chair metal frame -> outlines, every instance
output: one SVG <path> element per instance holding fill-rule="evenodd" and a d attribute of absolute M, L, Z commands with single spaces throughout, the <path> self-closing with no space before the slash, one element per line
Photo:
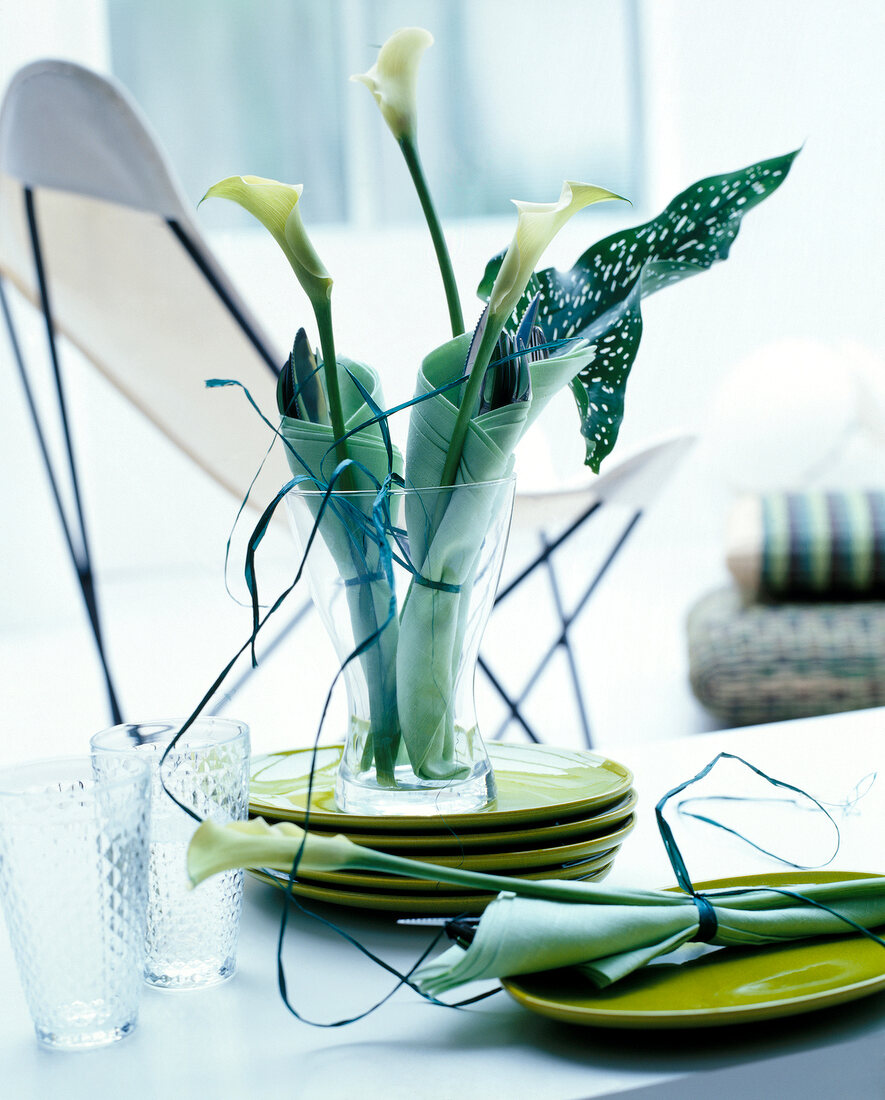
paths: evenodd
<path fill-rule="evenodd" d="M 81 480 L 73 442 L 70 419 L 51 301 L 50 284 L 40 236 L 37 208 L 33 189 L 24 185 L 22 191 L 31 250 L 44 324 L 67 472 L 58 469 L 51 456 L 46 428 L 42 422 L 2 277 L 0 281 L 0 303 L 13 357 L 20 377 L 26 402 L 68 551 L 77 579 L 101 668 L 111 718 L 115 724 L 123 721 L 119 698 L 109 663 L 102 624 L 91 545 L 84 513 Z M 176 219 L 166 218 L 166 224 L 276 378 L 280 371 L 267 348 L 205 259 L 198 245 Z M 69 515 L 63 501 L 60 487 L 62 476 L 67 477 L 73 503 L 73 515 Z M 305 605 L 273 643 L 274 648 L 300 620 L 308 609 Z M 226 704 L 233 694 L 229 691 L 222 705 Z"/>
<path fill-rule="evenodd" d="M 511 724 L 516 722 L 532 743 L 541 743 L 542 739 L 528 722 L 522 710 L 523 706 L 557 651 L 562 649 L 565 655 L 578 718 L 586 748 L 592 748 L 592 735 L 585 695 L 569 634 L 570 630 L 631 535 L 643 514 L 641 507 L 634 511 L 603 562 L 589 581 L 571 612 L 566 613 L 554 562 L 554 554 L 584 526 L 602 507 L 604 500 L 596 500 L 550 542 L 545 534 L 541 534 L 541 551 L 497 594 L 493 607 L 497 606 L 515 592 L 537 569 L 544 567 L 548 576 L 553 603 L 561 630 L 541 656 L 532 673 L 518 694 L 514 696 L 503 684 L 486 659 L 480 654 L 478 665 L 509 711 L 491 739 L 500 740 Z"/>

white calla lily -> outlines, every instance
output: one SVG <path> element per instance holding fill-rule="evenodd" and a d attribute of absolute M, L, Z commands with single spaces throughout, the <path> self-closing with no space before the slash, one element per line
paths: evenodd
<path fill-rule="evenodd" d="M 552 203 L 537 203 L 512 200 L 518 211 L 517 228 L 500 268 L 489 298 L 490 313 L 494 318 L 507 318 L 517 304 L 542 254 L 561 228 L 576 212 L 593 203 L 622 198 L 606 189 L 573 181 L 564 181 L 558 202 Z"/>
<path fill-rule="evenodd" d="M 397 140 L 414 139 L 416 131 L 416 93 L 418 68 L 422 54 L 434 41 L 433 36 L 424 28 L 410 27 L 397 30 L 381 47 L 376 62 L 368 72 L 351 76 L 351 80 L 365 84 L 373 95 L 389 128 Z"/>
<path fill-rule="evenodd" d="M 330 298 L 333 281 L 311 244 L 304 228 L 298 204 L 303 191 L 303 185 L 281 183 L 271 179 L 251 175 L 230 177 L 213 185 L 203 198 L 220 197 L 236 202 L 265 226 L 282 249 L 302 286 L 312 302 Z"/>
<path fill-rule="evenodd" d="M 333 281 L 310 241 L 303 224 L 299 207 L 295 205 L 291 210 L 285 224 L 284 235 L 291 263 L 301 284 L 311 301 L 315 301 L 318 296 L 329 298 L 331 294 Z"/>
<path fill-rule="evenodd" d="M 593 203 L 621 197 L 603 188 L 572 181 L 564 181 L 559 200 L 555 203 L 536 203 L 513 200 L 518 210 L 518 220 L 513 239 L 503 259 L 489 297 L 488 316 L 464 392 L 457 421 L 451 433 L 449 449 L 442 477 L 442 484 L 453 485 L 470 419 L 476 406 L 487 367 L 500 334 L 520 300 L 543 252 L 565 223 L 579 210 Z"/>
<path fill-rule="evenodd" d="M 280 246 L 311 303 L 319 330 L 329 414 L 334 434 L 336 459 L 340 462 L 348 458 L 337 373 L 337 362 L 331 316 L 331 294 L 333 281 L 310 242 L 303 224 L 298 203 L 303 191 L 303 184 L 292 185 L 252 175 L 228 177 L 212 186 L 201 201 L 211 197 L 222 197 L 238 203 L 265 226 Z M 341 485 L 349 488 L 349 474 L 346 470 Z"/>

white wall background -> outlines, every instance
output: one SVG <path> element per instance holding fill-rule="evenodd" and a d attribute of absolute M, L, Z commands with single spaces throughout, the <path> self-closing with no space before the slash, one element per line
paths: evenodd
<path fill-rule="evenodd" d="M 847 341 L 883 353 L 881 261 L 885 246 L 881 191 L 885 165 L 881 131 L 883 24 L 880 3 L 864 0 L 840 6 L 821 0 L 748 0 L 739 7 L 716 0 L 644 0 L 642 12 L 648 121 L 649 208 L 622 214 L 588 214 L 567 228 L 548 258 L 565 267 L 592 238 L 651 215 L 691 181 L 806 144 L 780 192 L 749 216 L 727 265 L 646 301 L 644 342 L 629 387 L 623 449 L 676 429 L 703 432 L 707 405 L 734 365 L 776 341 L 799 337 L 835 348 Z M 182 641 L 132 640 L 129 621 L 110 592 L 105 602 L 110 625 L 142 667 L 135 698 L 182 708 L 244 630 L 244 619 L 220 608 L 220 557 L 235 504 L 205 482 L 86 367 L 70 358 L 71 384 L 98 561 L 106 581 L 136 579 L 142 591 L 173 577 L 212 577 L 209 615 L 187 613 L 199 587 L 185 582 L 173 625 Z M 89 643 L 14 373 L 0 337 L 0 500 L 5 587 L 0 614 L 10 652 L 28 657 L 5 662 L 7 696 L 48 708 L 44 680 L 35 667 L 48 629 L 77 651 L 75 665 L 87 682 L 92 676 Z M 417 357 L 446 336 L 445 314 L 423 234 L 405 230 L 374 239 L 329 228 L 315 234 L 315 243 L 337 280 L 338 347 L 389 369 L 396 377 L 389 400 L 407 393 Z M 0 80 L 37 55 L 68 56 L 103 69 L 107 61 L 101 2 L 32 0 L 27 9 L 0 9 Z M 624 587 L 642 590 L 641 575 L 659 589 L 670 582 L 659 572 L 668 552 L 676 559 L 694 532 L 703 543 L 710 577 L 720 567 L 715 540 L 721 507 L 696 495 L 714 490 L 689 480 L 677 482 L 663 503 L 668 517 L 641 533 Z M 272 243 L 258 236 L 248 241 L 223 240 L 220 247 L 244 293 L 284 344 L 305 310 L 294 298 L 289 276 Z M 451 242 L 466 305 L 486 258 L 510 237 L 508 224 L 466 223 L 451 225 Z M 787 395 L 782 417 L 785 449 L 801 426 L 803 402 L 822 395 L 803 391 L 801 348 L 769 358 L 773 394 L 781 365 L 801 380 Z M 103 468 L 110 462 L 130 465 L 135 492 L 110 516 L 101 509 Z M 627 716 L 614 702 L 600 706 L 605 731 L 646 720 L 662 706 L 650 683 L 648 710 Z M 174 679 L 171 653 L 200 667 L 186 691 L 160 686 L 158 676 Z M 625 659 L 644 626 L 639 609 L 625 617 L 622 648 L 611 650 Z M 579 441 L 553 417 L 548 435 L 579 455 Z M 657 688 L 685 671 L 676 657 L 664 661 Z M 681 612 L 672 611 L 665 643 L 680 646 Z M 619 616 L 614 576 L 605 613 Z M 835 351 L 832 390 L 846 386 Z M 745 446 L 752 451 L 757 424 L 748 415 Z M 869 469 L 869 483 L 885 482 L 882 465 Z M 40 331 L 27 336 L 34 354 L 40 355 Z M 90 706 L 100 713 L 100 698 L 90 680 Z M 673 585 L 674 599 L 690 592 L 684 580 Z M 401 281 L 392 307 L 388 275 Z M 559 415 L 571 422 L 566 396 Z M 159 644 L 167 656 L 147 659 Z M 181 501 L 202 501 L 199 513 Z"/>

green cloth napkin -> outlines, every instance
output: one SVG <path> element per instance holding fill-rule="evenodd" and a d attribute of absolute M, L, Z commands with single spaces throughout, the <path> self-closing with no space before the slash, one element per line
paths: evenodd
<path fill-rule="evenodd" d="M 411 494 L 406 500 L 405 518 L 411 560 L 420 578 L 412 583 L 402 609 L 397 667 L 397 697 L 401 730 L 413 769 L 421 778 L 450 779 L 459 775 L 455 749 L 455 682 L 464 641 L 471 590 L 483 541 L 509 487 L 482 484 L 508 477 L 513 472 L 513 450 L 526 429 L 556 391 L 592 360 L 595 350 L 583 344 L 568 354 L 530 364 L 531 399 L 481 413 L 470 420 L 453 489 L 435 489 Z M 416 398 L 424 398 L 412 406 L 406 456 L 409 487 L 439 487 L 464 388 L 435 392 L 463 374 L 471 339 L 467 333 L 437 348 L 424 359 L 418 374 Z"/>
<path fill-rule="evenodd" d="M 523 402 L 487 412 L 470 420 L 454 488 L 438 488 L 459 406 L 453 390 L 421 400 L 412 407 L 406 459 L 409 486 L 429 490 L 410 493 L 406 499 L 405 516 L 410 556 L 417 573 L 402 607 L 397 665 L 397 697 L 402 734 L 413 770 L 422 778 L 446 780 L 459 776 L 455 744 L 455 682 L 466 626 L 466 614 L 481 546 L 508 486 L 478 484 L 506 478 L 514 468 L 512 452 L 525 424 L 529 406 Z M 428 395 L 462 373 L 470 338 L 466 335 L 437 349 L 425 359 L 419 371 L 416 398 Z"/>
<path fill-rule="evenodd" d="M 415 577 L 397 614 L 386 626 L 395 593 L 384 575 L 391 550 L 401 557 L 404 547 L 379 545 L 365 528 L 374 502 L 370 492 L 358 501 L 332 496 L 319 527 L 345 585 L 355 644 L 376 639 L 360 657 L 368 688 L 370 720 L 364 763 L 374 758 L 380 781 L 392 784 L 402 742 L 413 770 L 420 778 L 444 781 L 459 778 L 465 769 L 458 759 L 455 715 L 457 675 L 465 638 L 472 588 L 484 540 L 511 486 L 496 484 L 513 472 L 515 446 L 550 398 L 593 359 L 595 349 L 580 341 L 568 353 L 529 364 L 530 398 L 476 415 L 469 422 L 454 487 L 439 487 L 464 387 L 436 392 L 463 375 L 472 336 L 463 334 L 430 353 L 421 364 L 409 428 L 406 469 L 408 477 L 405 516 L 408 558 Z M 284 417 L 281 428 L 292 475 L 308 474 L 325 484 L 336 466 L 332 426 Z M 384 407 L 378 374 L 367 365 L 343 358 L 338 361 L 339 386 L 347 431 L 372 419 L 372 410 L 349 375 L 356 377 L 378 407 Z M 371 490 L 388 475 L 388 454 L 380 426 L 375 423 L 348 437 L 349 456 L 368 470 L 350 467 L 351 488 Z M 402 475 L 402 457 L 394 451 L 393 472 Z M 316 517 L 321 503 L 317 497 L 310 505 Z"/>
<path fill-rule="evenodd" d="M 316 871 L 363 870 L 428 879 L 479 891 L 504 890 L 486 909 L 468 949 L 455 946 L 417 970 L 413 978 L 423 991 L 434 996 L 467 982 L 576 965 L 597 984 L 604 987 L 695 938 L 701 920 L 695 900 L 681 892 L 617 888 L 579 881 L 518 879 L 449 867 L 375 851 L 339 835 L 330 837 L 307 833 L 292 823 L 271 824 L 259 819 L 222 825 L 206 820 L 197 829 L 188 847 L 188 874 L 193 885 L 226 869 L 260 867 L 289 872 L 298 855 L 302 866 Z M 709 943 L 725 946 L 755 945 L 846 933 L 852 928 L 837 915 L 770 888 L 704 891 L 714 910 L 718 928 Z M 885 926 L 885 877 L 881 876 L 792 885 L 789 889 L 827 907 L 870 930 Z"/>
<path fill-rule="evenodd" d="M 334 434 L 331 426 L 284 416 L 280 433 L 291 446 L 285 448 L 291 471 L 295 476 L 306 473 L 316 476 L 323 484 L 327 483 L 335 468 Z M 354 376 L 380 408 L 384 409 L 384 400 L 379 376 L 371 366 L 340 356 L 337 363 L 338 382 L 346 431 L 351 431 L 375 416 L 349 375 Z M 388 458 L 380 426 L 373 423 L 346 439 L 349 456 L 367 468 L 379 483 L 388 474 Z M 371 479 L 354 466 L 351 473 L 353 489 L 371 489 L 375 487 Z M 394 468 L 397 473 L 402 473 L 402 456 L 394 448 Z M 293 450 L 304 460 L 299 462 Z M 336 487 L 344 488 L 339 480 Z"/>
<path fill-rule="evenodd" d="M 598 987 L 605 987 L 695 938 L 699 925 L 698 907 L 690 897 L 676 894 L 681 904 L 578 904 L 523 898 L 505 892 L 487 908 L 467 949 L 456 945 L 418 969 L 414 977 L 421 991 L 435 996 L 467 982 L 577 965 Z M 847 933 L 851 928 L 837 916 L 772 891 L 743 891 L 717 901 L 715 892 L 704 895 L 712 904 L 719 926 L 710 943 L 723 946 L 752 945 Z M 789 889 L 832 908 L 866 928 L 885 926 L 885 878 L 866 878 L 826 884 L 799 884 Z"/>
<path fill-rule="evenodd" d="M 388 476 L 390 461 L 379 424 L 370 424 L 347 439 L 348 456 L 360 465 L 349 466 L 350 488 L 365 491 L 360 498 L 331 497 L 320 522 L 319 533 L 334 558 L 346 593 L 355 646 L 377 634 L 377 640 L 359 658 L 365 675 L 369 697 L 370 725 L 366 752 L 374 757 L 380 776 L 392 784 L 399 739 L 396 699 L 396 664 L 398 625 L 397 614 L 378 632 L 389 617 L 394 591 L 383 573 L 387 548 L 367 535 L 377 485 Z M 325 486 L 336 467 L 333 427 L 284 416 L 280 430 L 286 444 L 287 459 L 293 476 L 309 474 Z M 373 367 L 342 357 L 338 359 L 339 387 L 347 432 L 372 419 L 373 413 L 350 376 L 356 377 L 378 407 L 385 408 L 380 380 Z M 400 452 L 393 447 L 393 472 L 401 476 L 403 464 Z M 311 497 L 308 506 L 316 519 L 322 498 Z M 332 491 L 344 489 L 346 482 L 339 477 Z M 319 486 L 306 480 L 304 490 L 316 490 Z"/>

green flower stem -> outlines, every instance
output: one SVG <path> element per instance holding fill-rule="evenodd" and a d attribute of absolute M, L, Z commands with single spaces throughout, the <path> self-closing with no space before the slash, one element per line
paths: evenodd
<path fill-rule="evenodd" d="M 349 456 L 345 436 L 345 428 L 338 381 L 337 364 L 331 315 L 331 302 L 325 295 L 311 300 L 319 332 L 324 374 L 331 424 L 335 441 L 336 464 L 345 461 Z M 343 491 L 352 488 L 351 469 L 347 468 L 341 475 L 340 486 Z"/>
<path fill-rule="evenodd" d="M 405 136 L 400 139 L 399 143 L 420 201 L 431 236 L 444 286 L 453 336 L 461 335 L 465 329 L 458 290 L 445 238 L 428 189 L 416 145 L 410 137 Z"/>
<path fill-rule="evenodd" d="M 441 480 L 441 486 L 449 486 L 454 484 L 470 420 L 478 401 L 484 376 L 496 344 L 504 325 L 504 320 L 490 315 L 466 385 L 463 392 L 458 415 L 451 437 Z"/>

